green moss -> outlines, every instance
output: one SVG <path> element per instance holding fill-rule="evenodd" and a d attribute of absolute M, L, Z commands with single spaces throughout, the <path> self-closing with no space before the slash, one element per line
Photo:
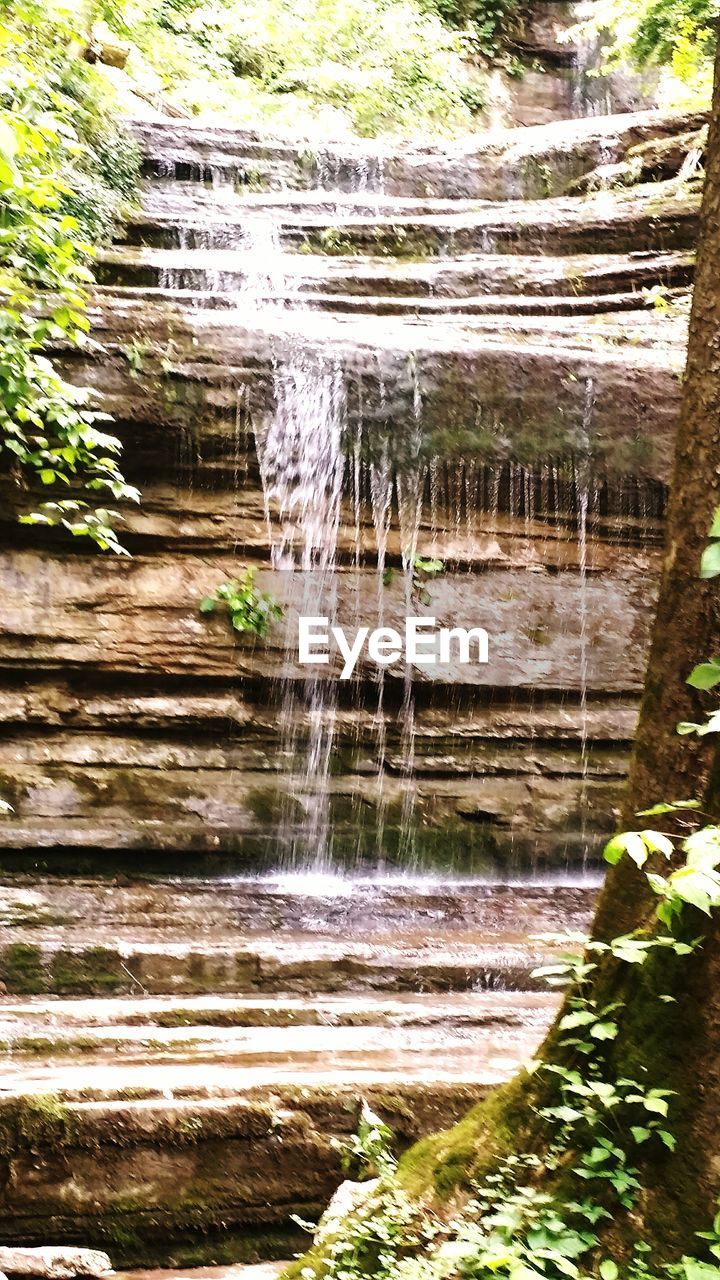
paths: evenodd
<path fill-rule="evenodd" d="M 527 1088 L 530 1077 L 522 1073 L 507 1085 L 494 1091 L 451 1128 L 415 1143 L 401 1158 L 399 1165 L 399 1178 L 402 1186 L 411 1195 L 425 1195 L 430 1189 L 441 1199 L 477 1180 L 502 1156 L 518 1149 L 518 1136 L 527 1125 Z"/>
<path fill-rule="evenodd" d="M 18 942 L 11 944 L 0 951 L 0 978 L 11 994 L 39 994 L 48 990 L 48 981 L 40 948 L 36 945 Z"/>
<path fill-rule="evenodd" d="M 116 991 L 127 985 L 127 975 L 123 973 L 121 957 L 117 951 L 101 947 L 93 947 L 78 952 L 59 950 L 51 957 L 50 966 L 52 989 L 61 994 L 100 994 Z"/>
<path fill-rule="evenodd" d="M 5 1155 L 23 1149 L 35 1150 L 46 1146 L 59 1147 L 65 1145 L 72 1137 L 74 1128 L 73 1119 L 67 1106 L 54 1094 L 48 1094 L 9 1099 L 0 1105 L 0 1151 Z"/>
<path fill-rule="evenodd" d="M 85 1036 L 67 1037 L 60 1037 L 29 1036 L 16 1038 L 9 1047 L 13 1052 L 46 1058 L 51 1055 L 64 1054 L 68 1055 L 73 1054 L 94 1053 L 101 1049 L 105 1042 L 96 1037 Z"/>

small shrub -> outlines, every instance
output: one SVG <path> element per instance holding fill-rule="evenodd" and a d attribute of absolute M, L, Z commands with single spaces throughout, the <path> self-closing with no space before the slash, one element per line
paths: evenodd
<path fill-rule="evenodd" d="M 233 629 L 241 633 L 251 633 L 264 638 L 272 620 L 283 616 L 283 609 L 275 597 L 258 589 L 254 584 L 255 570 L 249 567 L 240 578 L 229 581 L 220 585 L 213 594 L 203 598 L 199 605 L 200 614 L 209 615 L 219 607 L 226 611 Z"/>

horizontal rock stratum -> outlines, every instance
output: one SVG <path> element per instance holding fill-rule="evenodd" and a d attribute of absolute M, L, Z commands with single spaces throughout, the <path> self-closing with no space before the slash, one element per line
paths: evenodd
<path fill-rule="evenodd" d="M 15 811 L 0 827 L 4 848 L 221 851 L 247 867 L 272 859 L 281 811 L 292 826 L 287 780 L 274 768 L 286 631 L 275 627 L 265 646 L 237 640 L 220 620 L 204 623 L 196 612 L 199 598 L 249 565 L 263 567 L 282 528 L 257 453 L 278 412 L 278 367 L 321 379 L 329 361 L 342 386 L 343 490 L 336 554 L 349 608 L 361 580 L 368 600 L 378 587 L 378 478 L 388 467 L 390 521 L 382 555 L 397 577 L 384 593 L 390 609 L 402 607 L 402 557 L 409 537 L 419 554 L 442 559 L 447 617 L 461 611 L 496 635 L 489 666 L 472 675 L 461 669 L 416 690 L 416 785 L 423 857 L 505 858 L 512 847 L 543 858 L 586 856 L 585 809 L 598 833 L 611 826 L 644 660 L 682 365 L 699 189 L 673 175 L 703 116 L 642 112 L 503 132 L 444 149 L 422 148 L 399 154 L 359 146 L 314 158 L 291 142 L 177 123 L 137 123 L 147 176 L 142 207 L 128 224 L 125 241 L 100 255 L 92 316 L 100 350 L 62 355 L 70 377 L 97 390 L 126 444 L 126 469 L 144 492 L 141 508 L 125 513 L 130 562 L 90 559 L 60 538 L 12 524 L 19 494 L 7 493 L 0 575 L 6 604 L 0 629 L 0 713 L 6 732 L 0 755 L 0 782 Z M 363 669 L 339 710 L 331 803 L 341 843 L 371 853 L 378 813 L 365 781 L 387 767 L 386 836 L 396 848 L 407 785 L 402 766 L 402 680 L 391 672 L 381 715 L 373 672 Z M 621 163 L 637 147 L 648 159 L 635 188 L 603 186 L 602 165 Z M 599 166 L 598 190 L 567 196 L 564 189 Z M 294 739 L 301 754 L 309 728 L 299 698 Z M 250 193 L 242 175 L 260 159 L 262 171 Z M 414 524 L 400 490 L 419 495 Z M 379 723 L 388 742 L 386 765 L 379 764 Z M 304 672 L 289 671 L 299 691 Z"/>

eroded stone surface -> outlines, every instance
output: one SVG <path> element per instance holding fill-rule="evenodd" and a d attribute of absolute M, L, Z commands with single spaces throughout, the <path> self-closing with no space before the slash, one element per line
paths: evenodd
<path fill-rule="evenodd" d="M 534 1052 L 555 1010 L 533 970 L 568 941 L 531 936 L 587 928 L 597 879 L 592 869 L 603 831 L 613 829 L 644 661 L 679 392 L 698 198 L 671 181 L 583 197 L 563 195 L 568 183 L 603 166 L 630 166 L 642 146 L 639 171 L 654 174 L 705 120 L 656 112 L 504 132 L 404 154 L 337 148 L 315 158 L 290 141 L 166 122 L 139 124 L 149 191 L 124 245 L 107 252 L 91 310 L 100 350 L 58 353 L 68 377 L 97 390 L 126 445 L 127 472 L 144 488 L 144 506 L 126 514 L 130 563 L 87 556 L 71 540 L 14 524 L 18 492 L 3 505 L 0 640 L 0 791 L 15 811 L 1 822 L 3 942 L 0 963 L 4 1098 L 0 1105 L 0 1241 L 88 1239 L 121 1263 L 286 1257 L 304 1245 L 290 1219 L 318 1216 L 344 1175 L 335 1144 L 355 1129 L 361 1094 L 394 1127 L 400 1146 L 454 1119 Z M 418 484 L 417 551 L 443 559 L 447 573 L 428 595 L 452 622 L 481 613 L 495 637 L 492 666 L 415 680 L 412 758 L 408 751 L 408 705 L 400 672 L 387 675 L 382 700 L 368 664 L 338 699 L 333 772 L 327 783 L 334 860 L 283 883 L 248 879 L 248 869 L 294 865 L 293 835 L 313 811 L 313 795 L 295 779 L 313 732 L 312 706 L 300 696 L 290 716 L 293 746 L 278 732 L 281 670 L 301 688 L 279 627 L 265 645 L 236 643 L 225 622 L 199 618 L 198 599 L 246 566 L 266 567 L 279 516 L 265 507 L 256 445 L 276 413 L 278 365 L 310 354 L 341 366 L 346 396 L 344 496 L 337 556 L 343 605 L 375 601 L 381 557 L 371 486 L 382 464 L 392 469 L 398 495 Z M 388 529 L 385 613 L 400 618 L 408 509 Z M 279 224 L 279 283 L 263 285 L 243 245 L 266 218 Z M 382 859 L 386 880 L 338 876 L 339 869 L 375 873 Z M 547 52 L 553 22 L 527 35 Z M 271 194 L 247 196 L 259 180 Z"/>
<path fill-rule="evenodd" d="M 28 1276 L 43 1280 L 71 1280 L 75 1277 L 102 1277 L 112 1274 L 110 1258 L 100 1251 L 78 1248 L 72 1249 L 68 1248 L 60 1249 L 50 1246 L 35 1248 L 0 1247 L 0 1266 L 8 1276 Z"/>

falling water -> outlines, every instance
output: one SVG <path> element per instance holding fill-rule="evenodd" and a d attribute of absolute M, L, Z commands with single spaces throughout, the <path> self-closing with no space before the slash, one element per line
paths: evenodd
<path fill-rule="evenodd" d="M 346 417 L 345 375 L 339 362 L 327 354 L 306 349 L 301 342 L 293 338 L 288 355 L 275 361 L 274 374 L 275 408 L 270 420 L 255 434 L 274 568 L 292 573 L 301 569 L 299 612 L 304 616 L 334 616 L 336 602 L 334 573 L 340 520 L 344 458 L 343 445 Z M 283 726 L 282 755 L 292 761 L 291 795 L 285 807 L 279 840 L 285 863 L 321 872 L 331 865 L 330 776 L 337 710 L 337 691 L 333 682 L 312 674 L 305 680 L 301 700 L 297 696 L 292 678 L 285 683 L 281 721 Z M 304 816 L 299 822 L 295 810 L 299 803 Z"/>
<path fill-rule="evenodd" d="M 256 442 L 271 540 L 273 568 L 279 569 L 297 568 L 326 571 L 334 565 L 339 527 L 343 471 L 342 445 L 346 406 L 343 370 L 335 358 L 310 350 L 293 340 L 289 356 L 274 360 L 274 413 L 268 422 L 258 430 Z M 273 515 L 279 526 L 279 533 L 274 530 Z"/>
<path fill-rule="evenodd" d="M 299 570 L 300 612 L 304 616 L 333 614 L 334 574 L 339 529 L 344 464 L 343 443 L 347 410 L 344 371 L 334 355 L 308 344 L 296 331 L 283 335 L 273 359 L 273 411 L 255 426 L 255 440 L 273 568 L 293 576 Z M 281 701 L 281 758 L 291 761 L 291 774 L 278 839 L 285 862 L 322 872 L 332 860 L 329 785 L 337 706 L 334 683 L 312 675 L 305 680 L 301 696 L 296 691 L 294 677 L 285 678 Z M 271 216 L 253 216 L 244 224 L 240 247 L 243 263 L 243 282 L 238 294 L 238 306 L 271 315 L 287 310 L 292 259 L 282 251 L 277 221 Z M 294 642 L 288 638 L 287 660 L 294 654 Z M 304 817 L 297 820 L 298 804 Z"/>
<path fill-rule="evenodd" d="M 384 619 L 384 585 L 388 537 L 391 517 L 393 486 L 393 477 L 387 433 L 383 433 L 378 452 L 370 464 L 370 496 L 377 551 L 377 571 L 376 575 L 377 593 L 378 625 L 382 627 Z M 387 803 L 386 784 L 386 755 L 387 751 L 384 698 L 385 688 L 385 668 L 380 666 L 378 670 L 378 682 L 377 699 L 373 723 L 373 734 L 375 751 L 376 813 L 376 843 L 379 860 L 383 859 Z M 385 392 L 381 379 L 381 409 L 384 409 Z"/>
<path fill-rule="evenodd" d="M 280 309 L 284 304 L 290 266 L 289 257 L 283 254 L 277 221 L 269 216 L 248 218 L 242 229 L 240 252 L 242 256 L 243 282 L 240 292 L 243 298 L 258 308 L 276 310 Z"/>
<path fill-rule="evenodd" d="M 588 699 L 588 659 L 589 653 L 587 567 L 587 527 L 589 504 L 589 457 L 591 441 L 590 437 L 594 408 L 594 381 L 589 377 L 585 381 L 581 442 L 581 458 L 576 469 L 576 487 L 579 571 L 580 584 L 579 607 L 580 652 L 579 657 L 580 703 L 581 790 L 580 795 L 582 857 L 585 866 L 589 851 L 587 833 L 587 793 L 589 770 Z"/>
<path fill-rule="evenodd" d="M 404 464 L 397 477 L 397 491 L 406 615 L 414 612 L 413 590 L 418 539 L 422 510 L 425 472 L 421 459 L 423 405 L 421 381 L 416 359 L 411 355 L 409 363 L 413 402 L 413 416 L 407 443 L 407 452 Z M 416 862 L 415 821 L 415 705 L 412 668 L 408 665 L 405 669 L 401 721 L 401 747 L 403 791 L 399 848 L 399 856 L 402 865 L 412 869 Z"/>

